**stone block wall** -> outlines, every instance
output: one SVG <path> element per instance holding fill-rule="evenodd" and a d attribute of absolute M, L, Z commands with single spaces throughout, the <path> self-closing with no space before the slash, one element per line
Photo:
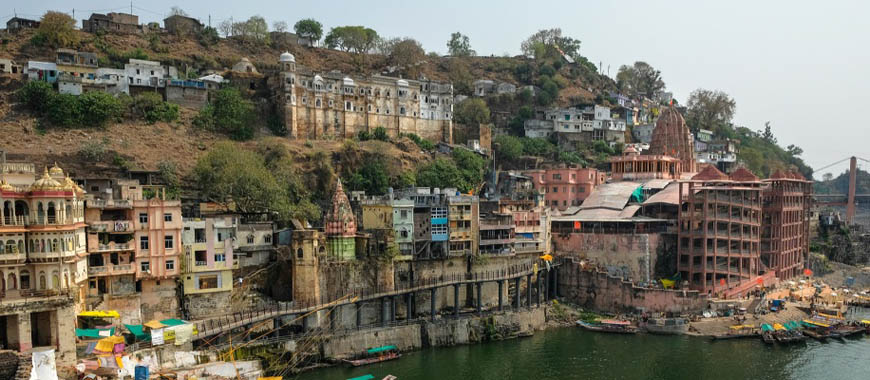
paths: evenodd
<path fill-rule="evenodd" d="M 608 234 L 586 233 L 563 233 L 553 235 L 553 250 L 558 255 L 576 257 L 589 260 L 605 268 L 611 276 L 626 278 L 639 282 L 647 282 L 655 280 L 654 273 L 658 258 L 658 253 L 663 249 L 667 238 L 660 234 Z"/>

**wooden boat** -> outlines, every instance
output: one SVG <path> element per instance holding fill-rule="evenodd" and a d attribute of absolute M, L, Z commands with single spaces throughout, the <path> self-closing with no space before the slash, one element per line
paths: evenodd
<path fill-rule="evenodd" d="M 587 330 L 591 331 L 612 333 L 633 334 L 637 332 L 637 328 L 631 325 L 631 323 L 627 321 L 611 320 L 601 320 L 594 323 L 590 323 L 582 321 L 575 322 L 581 327 Z"/>
<path fill-rule="evenodd" d="M 689 323 L 688 319 L 684 318 L 650 318 L 644 326 L 648 332 L 654 334 L 677 335 L 685 334 L 688 331 Z"/>
<path fill-rule="evenodd" d="M 345 362 L 355 367 L 381 362 L 400 358 L 401 355 L 395 346 L 390 345 L 386 346 L 378 347 L 367 350 L 363 358 L 352 360 L 345 360 Z"/>
<path fill-rule="evenodd" d="M 773 331 L 762 331 L 761 336 L 763 341 L 768 344 L 772 344 L 776 342 L 776 340 L 773 335 Z"/>
<path fill-rule="evenodd" d="M 729 333 L 722 335 L 712 336 L 713 340 L 718 340 L 737 339 L 742 338 L 755 337 L 759 336 L 759 334 L 754 326 L 750 325 L 737 325 L 729 327 Z"/>
<path fill-rule="evenodd" d="M 834 328 L 834 332 L 840 334 L 841 337 L 846 337 L 866 332 L 864 328 L 860 326 L 848 325 L 841 325 Z"/>
<path fill-rule="evenodd" d="M 781 330 L 779 331 L 774 331 L 773 335 L 777 342 L 785 344 L 796 343 L 805 341 L 808 338 L 799 331 L 793 330 Z"/>

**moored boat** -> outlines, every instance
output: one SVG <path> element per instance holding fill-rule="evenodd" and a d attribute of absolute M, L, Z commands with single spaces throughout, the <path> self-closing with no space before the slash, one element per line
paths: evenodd
<path fill-rule="evenodd" d="M 397 347 L 392 345 L 379 347 L 368 349 L 363 358 L 352 360 L 344 360 L 349 364 L 355 367 L 391 360 L 396 359 L 402 356 L 398 351 Z"/>
<path fill-rule="evenodd" d="M 722 335 L 716 335 L 712 337 L 715 340 L 740 339 L 738 338 L 756 337 L 760 335 L 754 325 L 735 325 L 729 327 L 729 333 Z"/>
<path fill-rule="evenodd" d="M 611 320 L 600 320 L 592 323 L 581 321 L 576 322 L 579 326 L 587 330 L 599 332 L 629 334 L 633 334 L 637 332 L 637 328 L 631 325 L 630 321 Z"/>

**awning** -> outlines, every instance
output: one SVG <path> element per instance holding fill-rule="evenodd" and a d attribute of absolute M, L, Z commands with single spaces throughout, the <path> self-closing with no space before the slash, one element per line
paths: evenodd
<path fill-rule="evenodd" d="M 83 317 L 91 317 L 112 318 L 120 318 L 119 312 L 112 310 L 93 310 L 91 311 L 84 311 L 78 314 L 78 316 Z"/>
<path fill-rule="evenodd" d="M 108 337 L 114 335 L 115 329 L 114 327 L 109 329 L 83 329 L 77 328 L 75 329 L 76 337 L 87 338 L 101 338 Z"/>
<path fill-rule="evenodd" d="M 177 319 L 171 318 L 173 319 L 169 319 L 161 320 L 160 323 L 168 327 L 181 325 L 189 323 L 183 320 Z"/>
<path fill-rule="evenodd" d="M 133 334 L 136 340 L 150 340 L 150 335 L 145 333 L 143 325 L 128 325 L 124 325 L 131 334 Z"/>
<path fill-rule="evenodd" d="M 155 320 L 151 320 L 153 321 L 146 322 L 143 326 L 153 329 L 157 329 L 164 328 L 167 326 L 163 324 L 162 323 Z"/>
<path fill-rule="evenodd" d="M 124 343 L 124 338 L 120 336 L 112 336 L 99 340 L 94 350 L 94 351 L 98 352 L 107 353 L 111 353 L 115 350 L 115 345 Z"/>
<path fill-rule="evenodd" d="M 728 327 L 733 330 L 750 329 L 754 328 L 754 326 L 752 325 L 735 325 Z"/>
<path fill-rule="evenodd" d="M 350 378 L 347 380 L 369 380 L 374 379 L 374 376 L 370 374 L 366 374 L 368 375 L 359 376 L 359 377 Z"/>
<path fill-rule="evenodd" d="M 393 345 L 387 345 L 389 346 L 385 346 L 373 348 L 367 350 L 367 353 L 371 354 L 383 352 L 393 350 L 397 350 L 397 347 Z"/>

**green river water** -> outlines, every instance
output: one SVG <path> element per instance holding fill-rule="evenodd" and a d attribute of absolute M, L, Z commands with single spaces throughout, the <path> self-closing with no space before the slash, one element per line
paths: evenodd
<path fill-rule="evenodd" d="M 379 379 L 388 374 L 396 375 L 400 380 L 517 379 L 553 380 L 558 379 L 850 379 L 870 379 L 870 337 L 848 338 L 843 341 L 834 340 L 824 343 L 813 341 L 791 346 L 766 345 L 759 339 L 712 341 L 706 338 L 684 336 L 620 335 L 589 332 L 578 328 L 562 328 L 540 332 L 531 337 L 474 345 L 427 349 L 409 353 L 397 360 L 357 368 L 333 367 L 301 374 L 297 379 L 345 379 L 370 373 Z"/>

